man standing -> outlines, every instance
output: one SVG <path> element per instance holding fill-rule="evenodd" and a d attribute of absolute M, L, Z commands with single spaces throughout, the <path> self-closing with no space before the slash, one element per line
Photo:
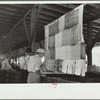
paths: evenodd
<path fill-rule="evenodd" d="M 44 55 L 44 49 L 37 49 L 36 54 L 31 56 L 28 63 L 28 73 L 29 71 L 27 82 L 30 83 L 40 83 L 41 76 L 40 69 L 40 68 L 42 64 L 42 58 Z"/>
<path fill-rule="evenodd" d="M 31 55 L 33 55 L 31 48 L 27 48 L 24 56 L 20 58 L 19 62 L 20 61 L 19 65 L 20 63 L 21 76 L 21 83 L 27 83 L 28 70 L 27 72 L 28 68 L 28 63 Z"/>

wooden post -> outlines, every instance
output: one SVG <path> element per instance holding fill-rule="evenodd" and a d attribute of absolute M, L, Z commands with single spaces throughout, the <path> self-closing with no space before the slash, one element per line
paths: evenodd
<path fill-rule="evenodd" d="M 12 34 L 12 30 L 11 33 L 9 35 L 8 47 L 8 55 L 10 53 L 11 49 L 10 45 L 11 46 Z"/>
<path fill-rule="evenodd" d="M 30 33 L 28 31 L 27 25 L 24 17 L 23 21 L 25 30 L 27 37 L 29 45 L 30 46 L 31 46 L 30 43 L 31 43 L 30 39 L 31 41 Z"/>
<path fill-rule="evenodd" d="M 35 25 L 36 15 L 36 7 L 33 7 L 31 11 L 31 36 L 32 38 L 33 30 Z"/>
<path fill-rule="evenodd" d="M 40 41 L 39 42 L 40 48 L 43 48 Z"/>
<path fill-rule="evenodd" d="M 33 9 L 32 7 L 31 16 L 31 46 L 34 54 L 35 52 L 35 38 L 36 32 L 34 32 L 34 38 L 32 38 L 32 35 L 34 30 L 36 17 L 36 7 L 34 7 Z"/>
<path fill-rule="evenodd" d="M 35 42 L 36 34 L 36 30 L 34 33 L 34 37 L 33 37 L 31 46 L 32 46 L 33 53 L 35 53 Z"/>
<path fill-rule="evenodd" d="M 37 10 L 36 7 L 33 8 L 31 12 L 31 45 L 33 46 L 32 49 L 33 47 L 33 52 L 35 52 L 35 45 L 36 31 L 36 27 L 39 17 L 39 16 L 41 9 L 41 5 L 39 5 Z"/>
<path fill-rule="evenodd" d="M 88 33 L 87 42 L 87 52 L 88 62 L 88 66 L 91 65 L 92 65 L 92 49 L 90 49 L 90 48 L 92 41 L 92 34 L 91 29 L 92 31 L 91 27 L 91 23 L 88 23 L 87 26 Z"/>

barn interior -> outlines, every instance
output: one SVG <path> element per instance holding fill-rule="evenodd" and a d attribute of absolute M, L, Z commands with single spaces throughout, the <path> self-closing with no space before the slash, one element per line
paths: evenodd
<path fill-rule="evenodd" d="M 65 3 L 67 4 L 0 4 L 0 56 L 1 60 L 5 58 L 5 57 L 9 57 L 14 60 L 16 64 L 17 62 L 17 60 L 16 59 L 24 55 L 27 48 L 32 48 L 33 53 L 35 53 L 36 49 L 41 48 L 45 49 L 45 26 L 54 21 L 63 15 L 67 13 L 72 10 L 81 5 L 82 4 L 69 4 Z M 61 74 L 59 73 L 55 74 L 45 73 L 45 76 L 42 77 L 42 83 L 47 83 L 51 82 L 53 83 L 57 82 L 64 83 L 78 82 L 82 83 L 89 82 L 100 82 L 100 72 L 98 71 L 94 71 L 90 72 L 89 70 L 90 66 L 93 66 L 92 59 L 92 50 L 95 46 L 96 47 L 100 46 L 100 11 L 99 13 L 100 8 L 100 4 L 95 4 L 87 3 L 89 4 L 84 4 L 83 17 L 83 34 L 86 46 L 87 64 L 87 71 L 85 77 L 78 76 L 66 74 Z M 0 79 L 0 83 L 26 83 L 26 80 L 22 81 L 24 80 L 20 78 L 21 76 L 20 70 L 17 67 L 16 70 L 12 72 L 12 71 L 7 72 L 2 70 L 0 70 L 1 77 Z M 60 79 L 59 80 L 59 81 L 56 80 Z"/>

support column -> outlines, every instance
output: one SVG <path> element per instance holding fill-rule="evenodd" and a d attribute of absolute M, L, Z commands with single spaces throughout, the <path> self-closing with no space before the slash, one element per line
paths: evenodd
<path fill-rule="evenodd" d="M 40 41 L 39 42 L 40 48 L 43 48 Z"/>
<path fill-rule="evenodd" d="M 92 65 L 92 49 L 89 49 L 88 52 L 88 66 L 91 65 Z"/>
<path fill-rule="evenodd" d="M 27 23 L 26 25 L 25 17 L 23 20 L 25 32 L 26 32 L 27 38 L 28 39 L 29 47 L 31 46 L 31 40 L 30 42 L 31 39 L 30 34 L 28 30 Z"/>
<path fill-rule="evenodd" d="M 32 10 L 31 13 L 31 43 L 33 51 L 34 53 L 35 51 L 35 45 L 36 31 L 36 27 L 39 17 L 39 16 L 41 9 L 41 5 L 38 5 L 38 10 L 35 6 Z"/>
<path fill-rule="evenodd" d="M 8 49 L 7 47 L 8 51 L 8 55 L 11 51 L 11 46 L 12 34 L 12 30 L 8 37 L 9 38 L 8 45 Z"/>
<path fill-rule="evenodd" d="M 34 37 L 33 37 L 31 45 L 33 53 L 35 53 L 35 42 L 36 34 L 36 30 L 34 33 Z"/>
<path fill-rule="evenodd" d="M 31 43 L 32 51 L 35 52 L 35 38 L 36 32 L 34 32 L 34 37 L 32 39 L 32 35 L 34 30 L 36 17 L 36 7 L 34 7 L 33 9 L 32 7 L 31 16 Z"/>
<path fill-rule="evenodd" d="M 87 29 L 88 33 L 86 34 L 88 34 L 87 39 L 87 56 L 88 60 L 87 58 L 88 62 L 88 66 L 92 65 L 92 49 L 90 47 L 92 43 L 92 34 L 91 29 L 92 31 L 91 24 L 92 23 L 88 23 L 87 25 Z M 87 70 L 88 70 L 88 69 L 87 68 Z"/>

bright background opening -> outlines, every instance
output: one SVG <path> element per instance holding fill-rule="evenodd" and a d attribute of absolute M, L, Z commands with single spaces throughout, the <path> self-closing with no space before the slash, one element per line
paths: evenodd
<path fill-rule="evenodd" d="M 95 46 L 92 50 L 92 65 L 100 66 L 100 46 L 96 47 Z"/>

